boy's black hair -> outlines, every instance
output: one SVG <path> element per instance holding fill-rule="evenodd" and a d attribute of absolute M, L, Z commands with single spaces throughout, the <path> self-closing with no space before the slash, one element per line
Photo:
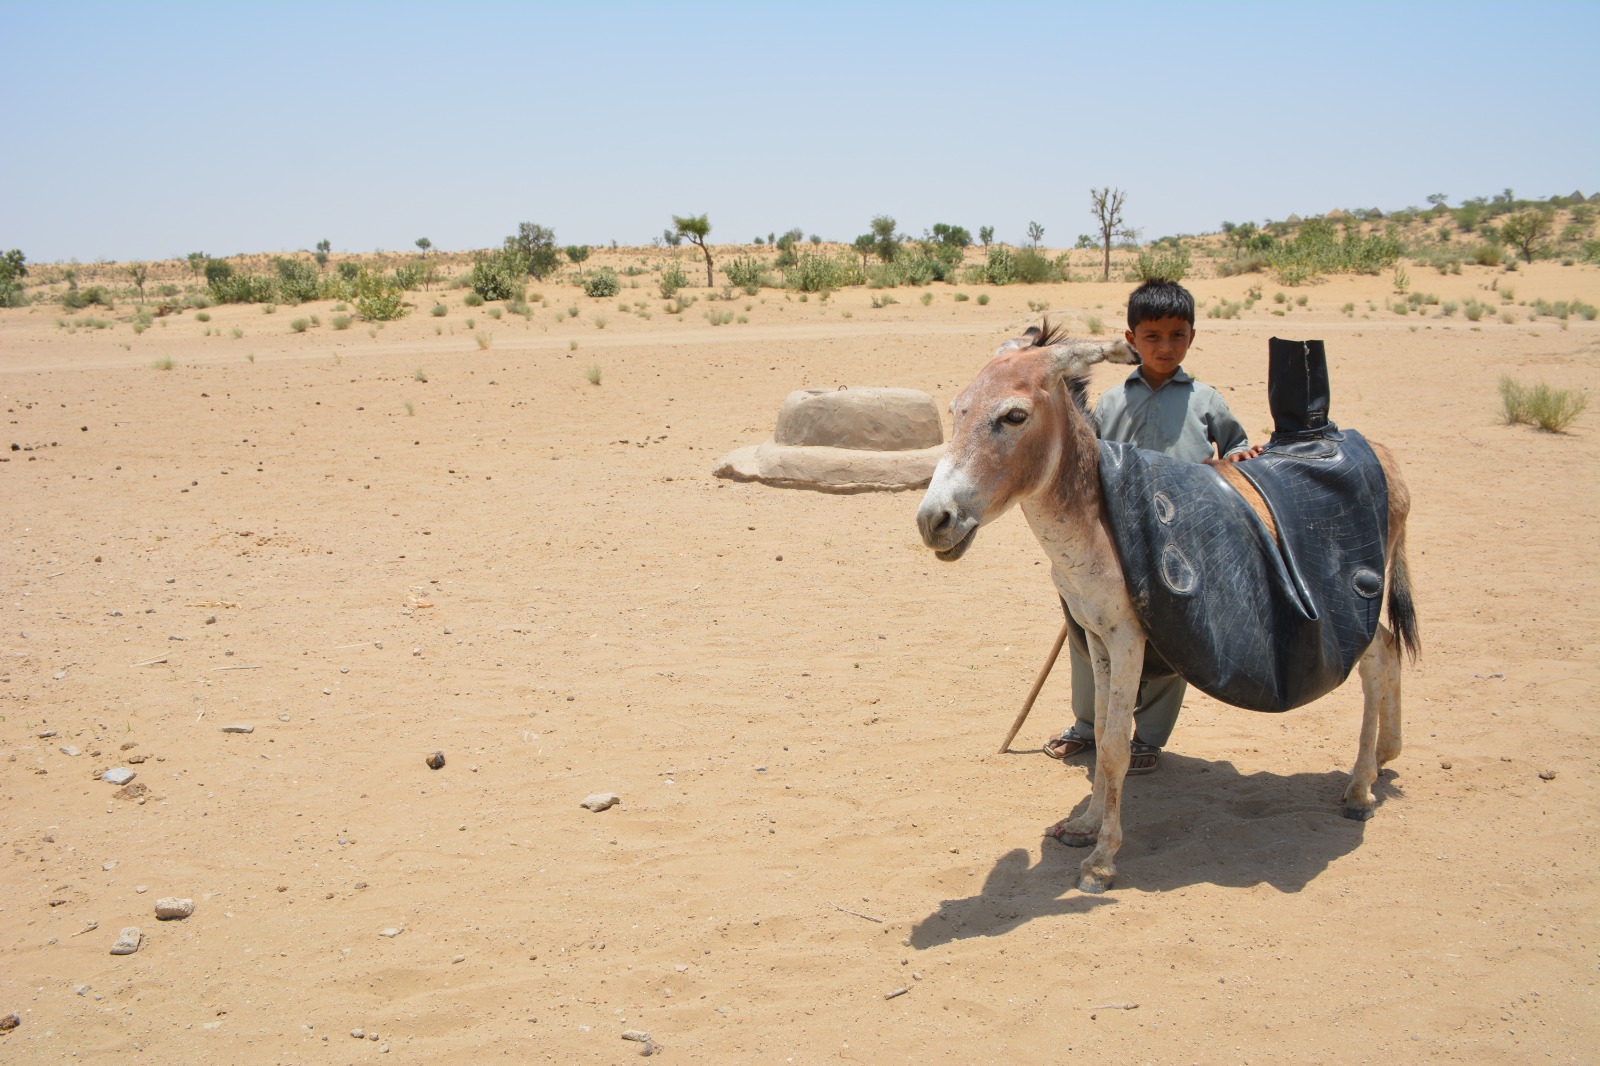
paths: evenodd
<path fill-rule="evenodd" d="M 1128 328 L 1133 331 L 1142 322 L 1171 317 L 1183 318 L 1192 328 L 1195 321 L 1195 305 L 1192 293 L 1175 281 L 1152 279 L 1144 282 L 1130 295 L 1127 313 Z"/>

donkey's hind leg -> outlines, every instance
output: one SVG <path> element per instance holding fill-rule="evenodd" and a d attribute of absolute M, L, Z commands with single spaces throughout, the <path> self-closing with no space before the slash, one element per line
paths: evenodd
<path fill-rule="evenodd" d="M 1387 627 L 1380 625 L 1374 639 L 1359 661 L 1358 668 L 1363 690 L 1364 710 L 1357 758 L 1343 800 L 1343 812 L 1346 817 L 1357 820 L 1369 820 L 1374 813 L 1375 801 L 1371 789 L 1377 777 L 1379 767 L 1397 757 L 1401 749 L 1400 657 L 1397 643 Z"/>

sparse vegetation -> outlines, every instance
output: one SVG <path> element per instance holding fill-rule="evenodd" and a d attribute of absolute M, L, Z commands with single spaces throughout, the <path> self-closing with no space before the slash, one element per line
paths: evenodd
<path fill-rule="evenodd" d="M 598 298 L 607 298 L 616 296 L 621 290 L 620 281 L 616 273 L 610 267 L 605 267 L 594 273 L 584 280 L 583 287 L 587 296 Z"/>
<path fill-rule="evenodd" d="M 586 369 L 585 374 L 586 379 L 593 385 L 597 386 L 601 384 L 602 376 L 602 369 L 597 365 L 591 365 Z M 576 348 L 576 342 L 573 342 L 573 347 Z"/>
<path fill-rule="evenodd" d="M 1503 407 L 1503 416 L 1507 424 L 1526 423 L 1550 432 L 1563 432 L 1587 407 L 1587 394 L 1578 390 L 1551 388 L 1542 382 L 1530 387 L 1523 386 L 1509 376 L 1501 376 L 1499 389 Z"/>

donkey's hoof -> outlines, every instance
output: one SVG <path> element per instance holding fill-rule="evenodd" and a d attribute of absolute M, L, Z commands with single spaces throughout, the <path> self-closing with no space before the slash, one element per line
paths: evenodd
<path fill-rule="evenodd" d="M 1078 887 L 1080 891 L 1090 894 L 1102 894 L 1110 888 L 1114 879 L 1114 875 L 1111 871 L 1095 870 L 1082 872 Z"/>
<path fill-rule="evenodd" d="M 1098 838 L 1098 830 L 1085 831 L 1070 827 L 1068 822 L 1063 821 L 1056 824 L 1046 830 L 1045 835 L 1052 838 L 1069 847 L 1087 847 L 1096 843 Z"/>
<path fill-rule="evenodd" d="M 1342 809 L 1342 814 L 1349 819 L 1359 821 L 1371 820 L 1375 813 L 1375 807 L 1347 804 Z"/>

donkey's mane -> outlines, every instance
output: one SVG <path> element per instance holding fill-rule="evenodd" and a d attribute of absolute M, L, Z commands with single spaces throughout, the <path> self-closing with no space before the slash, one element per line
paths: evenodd
<path fill-rule="evenodd" d="M 1087 401 L 1088 371 L 1063 376 L 1063 383 L 1069 398 L 1089 423 L 1096 437 L 1099 433 L 1099 425 Z M 1054 324 L 1046 317 L 1043 321 L 1041 334 L 1033 341 L 1033 347 L 1044 348 L 1069 341 L 1068 327 L 1064 324 Z"/>

